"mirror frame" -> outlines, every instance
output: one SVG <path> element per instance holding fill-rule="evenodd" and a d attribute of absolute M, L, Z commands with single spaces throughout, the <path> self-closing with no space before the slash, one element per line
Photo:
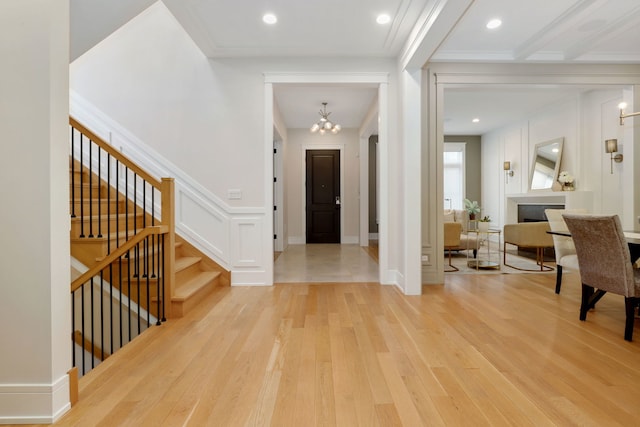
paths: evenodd
<path fill-rule="evenodd" d="M 562 157 L 564 138 L 560 137 L 547 141 L 541 142 L 535 145 L 529 179 L 529 192 L 546 191 L 553 191 L 558 179 Z M 557 154 L 557 159 L 555 163 L 555 167 L 553 173 L 553 178 L 551 186 L 547 188 L 532 188 L 534 172 L 538 157 L 540 152 L 546 147 L 555 144 L 559 144 L 559 150 Z"/>

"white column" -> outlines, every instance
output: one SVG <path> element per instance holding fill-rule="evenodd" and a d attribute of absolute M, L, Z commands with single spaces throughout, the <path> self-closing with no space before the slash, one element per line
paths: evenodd
<path fill-rule="evenodd" d="M 421 79 L 423 71 L 419 69 L 410 71 L 405 69 L 402 73 L 403 111 L 404 174 L 404 240 L 405 264 L 404 268 L 405 280 L 405 293 L 409 295 L 420 295 L 422 291 L 422 267 L 421 263 L 422 247 L 421 199 L 419 195 L 421 194 L 421 125 L 422 111 L 421 107 L 422 93 Z"/>
<path fill-rule="evenodd" d="M 69 409 L 69 389 L 67 372 L 71 366 L 69 210 L 68 108 L 69 52 L 69 0 L 2 0 L 0 4 L 0 148 L 0 179 L 2 191 L 0 210 L 0 340 L 0 423 L 51 423 Z"/>

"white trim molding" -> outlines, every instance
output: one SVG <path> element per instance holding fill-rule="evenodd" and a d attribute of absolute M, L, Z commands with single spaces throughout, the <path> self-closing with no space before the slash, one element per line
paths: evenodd
<path fill-rule="evenodd" d="M 70 409 L 69 392 L 69 376 L 65 374 L 51 384 L 0 384 L 0 420 L 0 424 L 50 424 L 56 421 Z"/>

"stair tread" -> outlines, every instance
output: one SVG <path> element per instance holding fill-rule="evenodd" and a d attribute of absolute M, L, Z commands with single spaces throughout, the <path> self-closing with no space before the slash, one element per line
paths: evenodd
<path fill-rule="evenodd" d="M 173 301 L 184 301 L 201 289 L 206 286 L 220 275 L 220 272 L 216 271 L 203 271 L 196 276 L 177 287 L 172 298 Z"/>

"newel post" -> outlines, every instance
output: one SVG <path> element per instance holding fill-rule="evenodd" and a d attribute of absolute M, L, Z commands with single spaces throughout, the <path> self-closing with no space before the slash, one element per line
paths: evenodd
<path fill-rule="evenodd" d="M 161 206 L 162 224 L 168 227 L 168 233 L 165 237 L 164 258 L 165 278 L 165 296 L 163 300 L 164 311 L 167 318 L 171 318 L 171 298 L 173 294 L 175 286 L 175 187 L 174 178 L 162 178 L 161 199 Z"/>

